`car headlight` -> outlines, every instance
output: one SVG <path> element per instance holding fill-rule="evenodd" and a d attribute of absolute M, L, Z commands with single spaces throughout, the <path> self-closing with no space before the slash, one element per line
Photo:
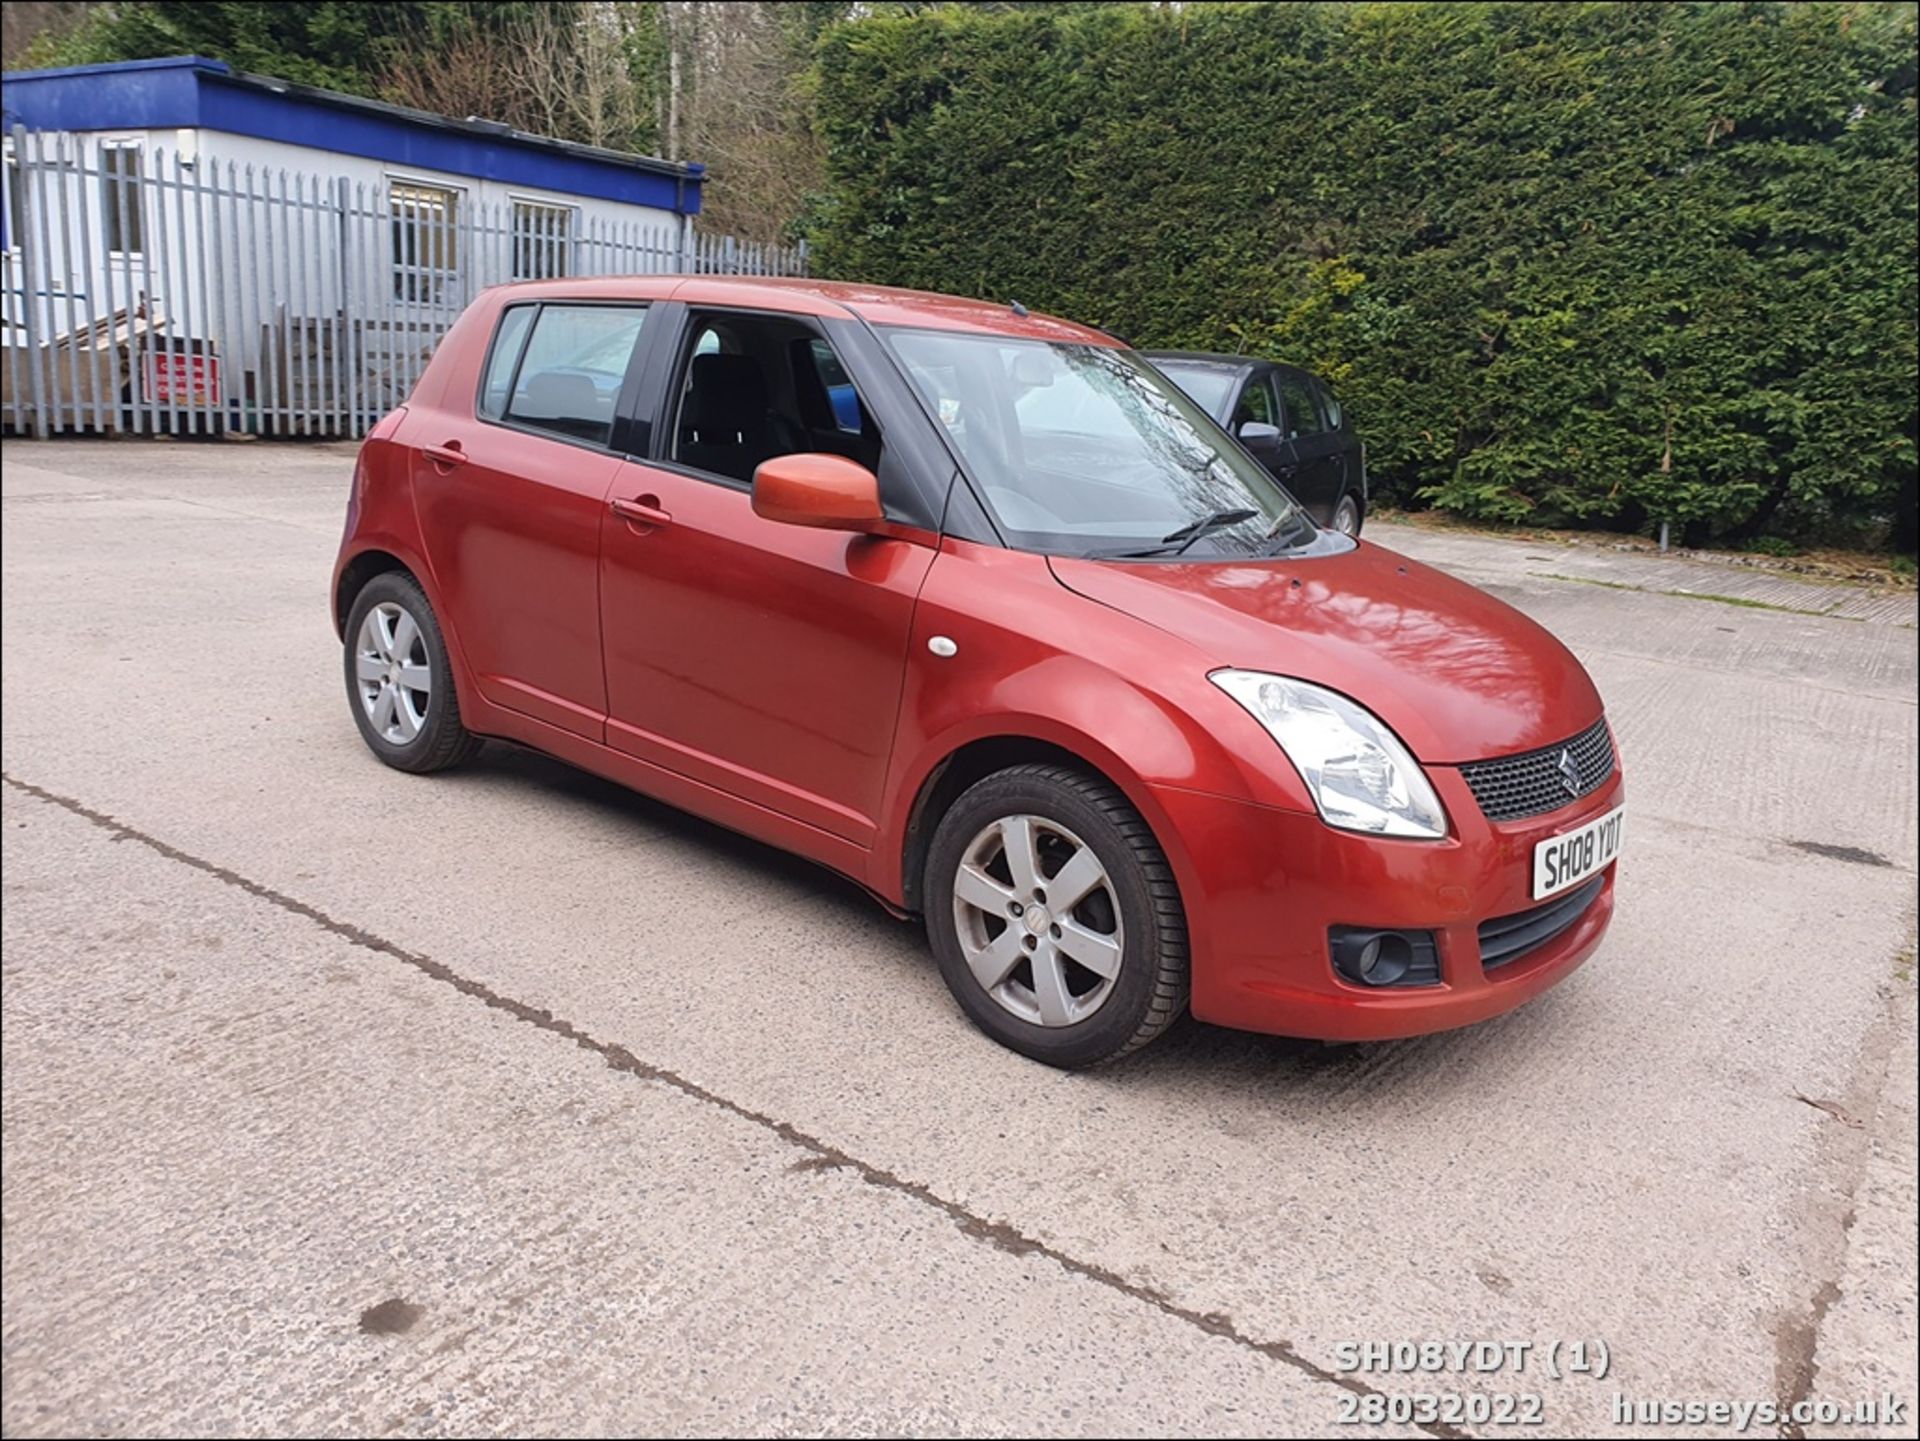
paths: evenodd
<path fill-rule="evenodd" d="M 1244 707 L 1270 733 L 1302 775 L 1323 819 L 1332 826 L 1371 834 L 1428 839 L 1444 838 L 1448 831 L 1444 809 L 1422 769 L 1392 732 L 1369 711 L 1335 692 L 1291 678 L 1244 670 L 1221 670 L 1209 678 Z"/>

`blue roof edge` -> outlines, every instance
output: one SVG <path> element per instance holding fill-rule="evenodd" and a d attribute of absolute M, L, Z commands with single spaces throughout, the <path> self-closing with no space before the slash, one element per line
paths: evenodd
<path fill-rule="evenodd" d="M 415 111 L 380 101 L 233 70 L 223 62 L 198 55 L 7 73 L 6 121 L 44 130 L 202 128 L 449 173 L 691 215 L 699 212 L 707 167 L 520 132 L 505 126 Z M 77 91 L 47 82 L 97 80 L 124 75 L 122 87 Z M 337 120 L 314 126 L 316 110 L 337 112 Z"/>
<path fill-rule="evenodd" d="M 134 61 L 105 62 L 86 65 L 3 72 L 0 80 L 68 78 L 112 73 L 187 68 L 225 75 L 234 73 L 226 63 L 212 58 L 195 55 L 186 55 Z"/>

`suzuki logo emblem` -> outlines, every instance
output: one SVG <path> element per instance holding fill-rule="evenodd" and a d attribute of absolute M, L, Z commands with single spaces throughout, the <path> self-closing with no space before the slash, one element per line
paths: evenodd
<path fill-rule="evenodd" d="M 1577 797 L 1581 793 L 1582 779 L 1581 768 L 1569 749 L 1563 749 L 1558 759 L 1557 766 L 1563 786 L 1569 795 Z"/>

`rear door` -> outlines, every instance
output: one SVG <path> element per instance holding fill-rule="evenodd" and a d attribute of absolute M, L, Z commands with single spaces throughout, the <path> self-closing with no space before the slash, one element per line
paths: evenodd
<path fill-rule="evenodd" d="M 1343 409 L 1330 388 L 1318 376 L 1310 376 L 1310 381 L 1328 430 L 1335 438 L 1334 452 L 1340 462 L 1341 492 L 1352 492 L 1364 500 L 1366 496 L 1363 448 L 1357 435 L 1346 422 Z"/>
<path fill-rule="evenodd" d="M 1280 413 L 1281 453 L 1292 470 L 1285 484 L 1322 525 L 1329 524 L 1345 478 L 1340 434 L 1330 429 L 1320 409 L 1310 378 L 1303 372 L 1287 367 L 1277 367 L 1270 373 Z"/>
<path fill-rule="evenodd" d="M 606 707 L 598 593 L 602 517 L 622 460 L 613 447 L 622 394 L 632 378 L 648 311 L 647 305 L 548 300 L 503 309 L 474 383 L 451 382 L 436 407 L 408 416 L 416 507 L 435 579 L 477 685 L 487 700 L 595 740 L 604 738 Z"/>

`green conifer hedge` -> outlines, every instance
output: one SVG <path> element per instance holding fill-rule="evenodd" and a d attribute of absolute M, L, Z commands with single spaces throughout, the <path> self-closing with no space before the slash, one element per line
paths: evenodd
<path fill-rule="evenodd" d="M 1377 493 L 1482 519 L 1631 527 L 1672 520 L 1692 537 L 1894 538 L 1910 548 L 1916 451 L 1916 198 L 1915 11 L 1908 4 L 1381 4 L 1061 7 L 876 13 L 825 32 L 812 83 L 831 176 L 808 227 L 826 272 L 1022 302 L 1108 327 L 1139 345 L 1232 350 L 1293 359 L 1331 378 L 1365 439 Z"/>

